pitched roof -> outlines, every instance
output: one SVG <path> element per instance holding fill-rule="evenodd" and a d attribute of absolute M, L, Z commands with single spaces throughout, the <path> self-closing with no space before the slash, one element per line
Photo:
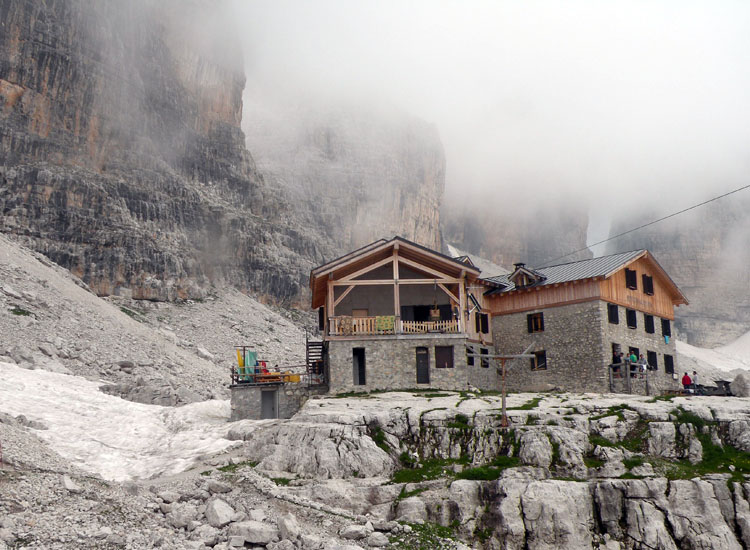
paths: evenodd
<path fill-rule="evenodd" d="M 647 254 L 648 250 L 643 249 L 620 253 L 601 257 L 538 268 L 534 270 L 546 278 L 538 283 L 523 288 L 530 288 L 548 285 L 598 277 L 607 277 L 626 265 Z M 490 295 L 508 292 L 517 289 L 507 274 L 487 279 L 502 286 L 501 288 L 489 290 L 486 294 Z M 669 281 L 674 284 L 655 259 L 651 259 Z"/>
<path fill-rule="evenodd" d="M 522 289 L 535 288 L 550 285 L 600 277 L 606 278 L 640 258 L 646 258 L 672 288 L 678 303 L 688 304 L 687 299 L 664 269 L 648 251 L 643 249 L 584 260 L 538 268 L 533 270 L 546 278 Z M 500 286 L 485 292 L 486 297 L 513 291 L 517 288 L 509 278 L 512 274 L 496 276 L 487 279 Z"/>

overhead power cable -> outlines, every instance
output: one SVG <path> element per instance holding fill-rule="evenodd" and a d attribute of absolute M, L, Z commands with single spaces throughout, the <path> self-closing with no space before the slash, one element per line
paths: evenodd
<path fill-rule="evenodd" d="M 558 260 L 589 249 L 599 245 L 660 222 L 686 212 L 707 204 L 725 197 L 743 190 L 750 188 L 750 184 L 715 197 L 681 210 L 639 226 L 610 237 L 564 255 L 549 260 L 543 263 L 548 265 Z"/>

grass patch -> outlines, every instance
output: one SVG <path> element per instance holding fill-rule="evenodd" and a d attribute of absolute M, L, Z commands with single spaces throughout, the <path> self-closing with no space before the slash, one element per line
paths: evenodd
<path fill-rule="evenodd" d="M 418 495 L 428 490 L 426 487 L 420 488 L 415 489 L 411 491 L 406 491 L 406 486 L 403 486 L 396 500 L 397 502 L 404 499 L 414 496 Z"/>
<path fill-rule="evenodd" d="M 633 457 L 629 458 L 623 459 L 623 463 L 627 469 L 632 469 L 638 467 L 644 464 L 644 457 Z"/>
<path fill-rule="evenodd" d="M 427 522 L 423 524 L 409 524 L 412 529 L 412 533 L 406 534 L 393 535 L 389 539 L 392 547 L 401 550 L 433 550 L 446 547 L 446 540 L 455 541 L 455 536 L 454 531 L 451 527 L 447 527 L 432 523 Z"/>
<path fill-rule="evenodd" d="M 207 471 L 203 471 L 198 475 L 205 476 L 210 476 L 212 472 L 212 470 L 205 470 Z"/>
<path fill-rule="evenodd" d="M 648 422 L 642 419 L 639 419 L 635 426 L 620 443 L 619 445 L 632 452 L 639 452 L 643 450 L 645 442 L 645 437 L 648 430 Z"/>
<path fill-rule="evenodd" d="M 443 393 L 425 393 L 422 397 L 429 398 L 451 397 L 451 394 Z"/>
<path fill-rule="evenodd" d="M 120 306 L 119 310 L 133 319 L 140 322 L 142 318 L 142 314 L 136 311 L 135 311 L 123 306 Z"/>
<path fill-rule="evenodd" d="M 481 480 L 495 480 L 499 478 L 504 469 L 517 466 L 519 463 L 519 457 L 497 456 L 490 465 L 483 466 L 466 469 L 456 475 L 456 479 Z"/>
<path fill-rule="evenodd" d="M 376 445 L 387 453 L 391 452 L 390 446 L 387 442 L 385 433 L 380 427 L 376 427 L 370 434 L 371 439 L 374 441 Z"/>
<path fill-rule="evenodd" d="M 279 477 L 277 478 L 270 478 L 278 485 L 283 486 L 287 486 L 291 483 L 291 479 L 283 477 Z"/>
<path fill-rule="evenodd" d="M 656 396 L 652 398 L 652 399 L 647 402 L 651 403 L 654 403 L 660 401 L 670 402 L 676 397 L 678 397 L 678 395 L 663 395 L 659 396 Z"/>
<path fill-rule="evenodd" d="M 235 464 L 229 464 L 218 468 L 218 472 L 219 471 L 227 473 L 235 473 L 238 469 L 246 467 L 254 467 L 258 465 L 258 461 L 245 461 Z"/>
<path fill-rule="evenodd" d="M 594 447 L 598 446 L 605 447 L 613 447 L 617 446 L 617 444 L 606 438 L 602 436 L 594 434 L 589 434 L 589 441 Z"/>
<path fill-rule="evenodd" d="M 622 404 L 609 407 L 604 413 L 594 416 L 589 418 L 590 421 L 594 421 L 610 416 L 617 416 L 619 420 L 625 421 L 625 417 L 623 411 L 626 410 L 632 410 L 632 408 L 626 404 Z"/>
<path fill-rule="evenodd" d="M 16 306 L 15 306 L 9 310 L 13 315 L 22 316 L 35 316 L 33 313 L 23 308 Z"/>
<path fill-rule="evenodd" d="M 469 418 L 465 415 L 460 413 L 455 416 L 453 421 L 447 424 L 447 428 L 452 428 L 464 430 L 470 430 L 474 428 L 469 422 Z"/>
<path fill-rule="evenodd" d="M 669 412 L 676 417 L 676 424 L 691 424 L 695 427 L 696 431 L 700 433 L 709 422 L 694 413 L 684 410 L 681 406 Z"/>
<path fill-rule="evenodd" d="M 463 457 L 459 459 L 429 459 L 422 461 L 422 466 L 418 468 L 407 468 L 396 471 L 392 479 L 393 483 L 417 483 L 423 481 L 435 479 L 442 477 L 453 476 L 454 472 L 448 468 L 454 464 L 466 464 L 470 461 L 468 457 Z"/>
<path fill-rule="evenodd" d="M 539 420 L 538 416 L 532 415 L 528 415 L 526 418 L 525 425 L 537 425 Z"/>
<path fill-rule="evenodd" d="M 506 407 L 506 410 L 532 410 L 537 408 L 539 404 L 543 397 L 537 397 L 532 399 L 524 404 L 520 406 L 514 407 Z"/>
<path fill-rule="evenodd" d="M 585 464 L 587 468 L 599 468 L 603 466 L 604 462 L 603 460 L 592 457 L 584 457 L 584 464 Z"/>

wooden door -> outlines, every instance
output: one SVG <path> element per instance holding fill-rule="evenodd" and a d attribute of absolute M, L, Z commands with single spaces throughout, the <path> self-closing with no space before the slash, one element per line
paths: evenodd
<path fill-rule="evenodd" d="M 416 347 L 416 384 L 430 384 L 429 369 L 429 355 L 428 348 L 424 347 Z"/>

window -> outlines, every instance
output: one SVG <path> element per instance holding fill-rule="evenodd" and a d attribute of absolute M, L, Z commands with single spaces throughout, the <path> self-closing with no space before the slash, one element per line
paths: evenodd
<path fill-rule="evenodd" d="M 366 385 L 366 375 L 365 352 L 365 348 L 352 348 L 353 366 L 353 385 Z"/>
<path fill-rule="evenodd" d="M 662 331 L 663 336 L 667 337 L 671 337 L 671 327 L 670 320 L 666 319 L 661 319 Z"/>
<path fill-rule="evenodd" d="M 625 271 L 626 287 L 633 290 L 637 290 L 637 275 L 635 271 L 626 268 Z"/>
<path fill-rule="evenodd" d="M 473 366 L 474 364 L 474 359 L 473 355 L 475 352 L 472 346 L 467 345 L 466 348 L 466 360 L 467 366 Z"/>
<path fill-rule="evenodd" d="M 636 311 L 631 309 L 626 309 L 626 313 L 627 325 L 630 328 L 637 328 L 637 322 Z"/>
<path fill-rule="evenodd" d="M 635 355 L 636 360 L 638 359 L 640 355 L 639 348 L 633 347 L 629 347 L 628 354 L 628 358 L 630 358 Z"/>
<path fill-rule="evenodd" d="M 614 324 L 619 324 L 619 307 L 615 304 L 607 304 L 608 308 L 608 317 L 609 323 Z"/>
<path fill-rule="evenodd" d="M 674 373 L 674 362 L 673 357 L 672 355 L 664 354 L 665 373 L 672 374 Z"/>
<path fill-rule="evenodd" d="M 531 333 L 541 332 L 544 331 L 544 323 L 543 312 L 528 314 L 527 317 L 528 332 Z"/>
<path fill-rule="evenodd" d="M 541 351 L 534 352 L 534 357 L 530 358 L 530 362 L 531 370 L 547 370 L 546 351 L 543 350 Z"/>
<path fill-rule="evenodd" d="M 645 274 L 643 274 L 642 277 L 643 290 L 644 294 L 650 295 L 654 295 L 653 278 Z"/>
<path fill-rule="evenodd" d="M 454 361 L 453 346 L 435 346 L 435 350 L 436 368 L 454 368 Z"/>
<path fill-rule="evenodd" d="M 653 351 L 647 351 L 647 359 L 649 370 L 657 370 L 658 365 L 657 360 L 657 353 Z"/>
<path fill-rule="evenodd" d="M 654 318 L 652 315 L 644 314 L 644 318 L 645 332 L 651 334 L 655 334 Z"/>
<path fill-rule="evenodd" d="M 484 368 L 489 368 L 489 360 L 482 357 L 481 362 L 481 367 Z M 486 348 L 481 348 L 480 353 L 482 355 L 488 355 L 490 351 Z"/>
<path fill-rule="evenodd" d="M 476 333 L 482 333 L 486 334 L 489 333 L 489 315 L 485 313 L 475 312 L 475 325 Z"/>

